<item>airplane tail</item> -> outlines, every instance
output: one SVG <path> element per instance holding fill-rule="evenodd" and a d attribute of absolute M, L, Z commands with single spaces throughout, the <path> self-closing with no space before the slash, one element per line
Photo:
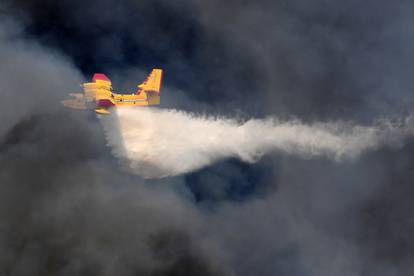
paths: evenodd
<path fill-rule="evenodd" d="M 137 94 L 141 93 L 142 91 L 146 92 L 150 92 L 159 94 L 161 89 L 162 83 L 162 77 L 163 73 L 162 69 L 153 69 L 152 71 L 145 81 L 139 85 L 138 84 L 138 89 Z"/>
<path fill-rule="evenodd" d="M 160 104 L 160 89 L 161 91 L 163 73 L 162 69 L 153 69 L 152 71 L 145 81 L 139 85 L 138 86 L 138 90 L 136 94 L 145 93 L 147 97 L 148 105 L 155 105 Z"/>

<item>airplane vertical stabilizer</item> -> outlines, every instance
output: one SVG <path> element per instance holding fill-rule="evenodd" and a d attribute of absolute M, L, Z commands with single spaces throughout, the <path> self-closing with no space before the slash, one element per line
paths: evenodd
<path fill-rule="evenodd" d="M 163 73 L 162 69 L 153 69 L 151 73 L 143 83 L 138 86 L 138 89 L 137 94 L 141 93 L 142 91 L 149 92 L 154 92 L 159 93 L 161 89 L 162 83 L 162 79 Z"/>

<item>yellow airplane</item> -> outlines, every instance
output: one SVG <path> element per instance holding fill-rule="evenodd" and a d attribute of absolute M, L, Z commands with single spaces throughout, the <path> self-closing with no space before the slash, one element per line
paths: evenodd
<path fill-rule="evenodd" d="M 138 90 L 132 94 L 122 94 L 114 93 L 113 90 L 110 79 L 103 74 L 99 73 L 94 74 L 92 82 L 82 84 L 84 93 L 75 93 L 69 94 L 76 98 L 62 101 L 62 104 L 69 108 L 78 109 L 94 109 L 97 114 L 110 114 L 109 110 L 111 107 L 122 106 L 143 106 L 156 105 L 160 103 L 160 93 L 162 82 L 163 73 L 162 69 L 153 69 L 152 71 L 145 81 L 138 86 Z"/>

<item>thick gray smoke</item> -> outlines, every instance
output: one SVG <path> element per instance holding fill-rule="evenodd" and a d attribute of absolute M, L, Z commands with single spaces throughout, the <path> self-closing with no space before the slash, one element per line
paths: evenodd
<path fill-rule="evenodd" d="M 25 39 L 24 34 L 21 32 L 22 26 L 12 20 L 2 18 L 0 22 L 0 92 L 2 98 L 0 102 L 1 117 L 0 132 L 0 139 L 17 123 L 21 120 L 29 118 L 32 113 L 47 113 L 59 109 L 58 100 L 63 98 L 68 89 L 75 87 L 84 80 L 81 75 L 67 59 L 52 49 L 42 47 L 35 42 Z"/>
<path fill-rule="evenodd" d="M 0 119 L 0 275 L 160 275 L 224 275 L 221 265 L 213 261 L 214 257 L 193 240 L 194 234 L 191 229 L 200 223 L 196 210 L 188 207 L 188 202 L 168 186 L 158 189 L 146 187 L 145 182 L 126 177 L 113 166 L 110 155 L 105 154 L 104 140 L 99 123 L 88 112 L 68 111 L 58 102 L 84 82 L 81 74 L 72 64 L 68 58 L 27 38 L 20 24 L 10 21 L 0 21 Z"/>
<path fill-rule="evenodd" d="M 145 0 L 94 1 L 4 0 L 3 8 L 24 25 L 2 22 L 0 77 L 0 113 L 2 120 L 0 129 L 0 274 L 16 276 L 35 275 L 152 275 L 284 275 L 289 276 L 414 275 L 414 223 L 410 212 L 414 207 L 414 140 L 411 136 L 411 120 L 374 122 L 376 118 L 406 118 L 414 106 L 413 66 L 414 62 L 413 0 L 326 1 L 286 0 L 197 0 L 193 1 Z M 163 103 L 172 108 L 209 114 L 222 114 L 230 118 L 250 118 L 277 117 L 281 120 L 249 121 L 214 118 L 169 111 L 175 117 L 194 122 L 187 126 L 198 130 L 208 123 L 212 129 L 223 128 L 226 135 L 217 134 L 222 141 L 230 140 L 239 129 L 267 130 L 270 134 L 280 125 L 307 133 L 318 131 L 330 144 L 322 145 L 300 136 L 275 142 L 251 145 L 245 153 L 238 147 L 216 144 L 222 151 L 204 150 L 203 144 L 156 150 L 193 158 L 183 164 L 200 161 L 208 165 L 185 176 L 148 180 L 123 172 L 105 145 L 105 134 L 94 114 L 64 110 L 58 103 L 59 98 L 79 89 L 78 84 L 98 71 L 109 74 L 116 89 L 130 91 L 154 65 L 165 69 L 165 84 L 183 93 L 163 93 Z M 116 131 L 118 120 L 108 120 L 115 151 L 122 159 L 129 160 L 122 133 Z M 192 132 L 167 132 L 171 141 L 177 137 L 205 139 Z M 241 137 L 263 141 L 267 138 L 254 132 Z M 172 170 L 148 166 L 161 176 Z M 175 160 L 164 155 L 169 166 Z"/>
<path fill-rule="evenodd" d="M 273 118 L 262 120 L 252 119 L 245 122 L 222 118 L 205 117 L 175 110 L 152 108 L 119 108 L 109 117 L 102 117 L 109 145 L 113 147 L 113 153 L 118 157 L 124 158 L 132 172 L 145 177 L 163 177 L 191 172 L 226 158 L 235 157 L 247 162 L 255 162 L 265 154 L 274 151 L 297 156 L 304 158 L 327 157 L 338 161 L 357 158 L 360 154 L 386 146 L 399 146 L 405 137 L 414 134 L 414 126 L 411 118 L 394 122 L 383 120 L 372 126 L 361 126 L 350 123 L 338 122 L 305 124 L 297 120 L 283 121 Z"/>

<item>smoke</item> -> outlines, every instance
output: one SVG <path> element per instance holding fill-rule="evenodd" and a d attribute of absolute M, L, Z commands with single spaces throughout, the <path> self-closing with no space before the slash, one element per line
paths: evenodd
<path fill-rule="evenodd" d="M 276 152 L 297 156 L 307 159 L 317 157 L 327 157 L 338 161 L 354 159 L 365 152 L 374 150 L 384 146 L 399 146 L 405 137 L 414 133 L 414 127 L 411 117 L 401 121 L 389 121 L 383 120 L 372 126 L 363 126 L 342 122 L 334 122 L 305 124 L 297 120 L 282 121 L 276 118 L 262 119 L 253 119 L 243 122 L 232 119 L 203 116 L 171 109 L 143 108 L 118 108 L 111 117 L 105 117 L 101 119 L 104 127 L 109 145 L 113 147 L 113 155 L 127 160 L 128 165 L 132 172 L 145 177 L 162 177 L 187 173 L 202 168 L 222 159 L 234 157 L 250 163 L 255 162 L 268 152 Z"/>
<path fill-rule="evenodd" d="M 117 170 L 107 152 L 99 123 L 88 112 L 68 111 L 58 102 L 84 82 L 81 73 L 64 54 L 40 44 L 25 33 L 25 26 L 11 19 L 0 19 L 0 28 L 0 112 L 0 275 L 7 275 L 221 275 L 225 274 L 221 262 L 215 262 L 216 258 L 195 241 L 192 227 L 200 224 L 197 212 L 188 206 L 188 202 L 169 186 L 155 190 L 148 188 L 142 180 L 130 178 Z"/>
<path fill-rule="evenodd" d="M 413 1 L 333 1 L 275 0 L 247 1 L 233 0 L 228 1 L 102 0 L 94 1 L 4 0 L 6 10 L 22 24 L 3 24 L 1 43 L 0 106 L 2 142 L 0 148 L 0 275 L 192 275 L 347 275 L 413 275 L 414 224 L 409 211 L 413 209 L 414 141 L 411 137 L 411 119 L 373 121 L 412 112 L 413 102 Z M 166 95 L 168 107 L 209 114 L 224 114 L 229 118 L 240 112 L 250 118 L 279 118 L 253 122 L 209 117 L 188 113 L 181 114 L 195 121 L 234 130 L 257 124 L 274 127 L 284 124 L 314 133 L 315 129 L 349 149 L 346 139 L 358 145 L 349 153 L 322 146 L 298 148 L 296 132 L 289 147 L 276 147 L 272 144 L 241 154 L 239 147 L 213 154 L 201 150 L 202 144 L 194 146 L 212 165 L 182 177 L 147 180 L 122 172 L 105 145 L 105 136 L 93 114 L 64 111 L 57 102 L 95 72 L 105 72 L 114 80 L 114 88 L 130 90 L 155 65 L 166 70 L 165 84 L 183 92 Z M 114 151 L 130 166 L 131 160 L 116 117 L 106 117 L 106 133 L 115 144 Z M 201 134 L 179 131 L 182 122 L 162 121 L 177 125 L 171 139 Z M 186 151 L 178 147 L 163 150 L 174 154 Z M 165 173 L 155 166 L 153 175 Z M 242 158 L 255 164 L 239 162 L 236 158 Z M 280 118 L 301 118 L 293 122 Z M 250 133 L 256 139 L 263 138 L 257 133 Z M 155 125 L 153 117 L 147 124 Z"/>
<path fill-rule="evenodd" d="M 2 119 L 0 127 L 0 140 L 15 124 L 24 119 L 28 119 L 33 114 L 46 113 L 55 111 L 59 108 L 58 101 L 63 98 L 67 91 L 81 83 L 83 79 L 78 71 L 67 58 L 55 51 L 49 48 L 42 47 L 37 43 L 27 38 L 22 31 L 23 27 L 15 21 L 9 18 L 1 18 L 0 23 L 0 92 L 2 98 L 0 102 L 1 117 Z"/>

